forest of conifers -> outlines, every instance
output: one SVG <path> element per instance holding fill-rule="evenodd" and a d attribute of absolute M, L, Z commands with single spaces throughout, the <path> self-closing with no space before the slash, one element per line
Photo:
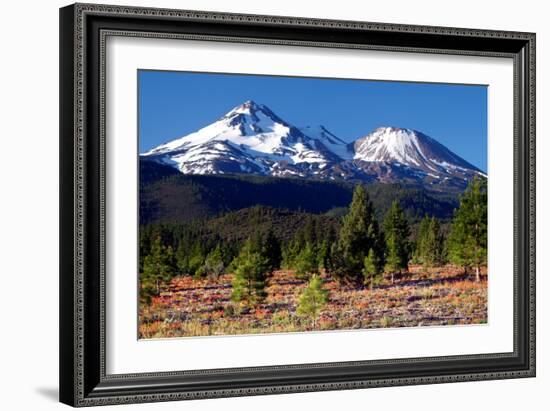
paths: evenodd
<path fill-rule="evenodd" d="M 411 219 L 398 201 L 393 201 L 383 216 L 377 211 L 369 194 L 363 185 L 356 185 L 349 206 L 327 213 L 318 214 L 259 205 L 248 207 L 211 218 L 199 218 L 183 223 L 154 223 L 142 225 L 140 231 L 140 295 L 145 302 L 160 294 L 167 283 L 174 277 L 187 276 L 215 279 L 226 273 L 232 273 L 232 301 L 252 305 L 263 300 L 267 278 L 275 271 L 281 269 L 292 270 L 298 279 L 310 280 L 321 272 L 342 283 L 374 287 L 386 276 L 393 282 L 395 276 L 407 271 L 411 262 L 426 267 L 437 267 L 449 263 L 459 267 L 479 281 L 481 268 L 486 265 L 487 251 L 487 196 L 485 179 L 475 178 L 461 196 L 458 205 L 450 219 L 441 219 L 427 214 L 420 219 Z"/>

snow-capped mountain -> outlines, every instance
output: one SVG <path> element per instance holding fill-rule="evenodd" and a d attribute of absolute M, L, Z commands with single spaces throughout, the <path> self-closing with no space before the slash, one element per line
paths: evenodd
<path fill-rule="evenodd" d="M 337 180 L 348 180 L 353 179 L 369 181 L 408 182 L 427 184 L 433 187 L 442 185 L 463 188 L 474 175 L 484 175 L 481 171 L 427 135 L 414 130 L 390 127 L 381 127 L 349 144 L 339 138 L 322 126 L 310 126 L 298 128 L 282 119 L 266 106 L 252 101 L 247 101 L 233 109 L 213 123 L 192 133 L 159 146 L 141 155 L 144 160 L 151 160 L 175 167 L 184 174 L 223 174 L 232 173 L 280 176 L 297 176 L 311 178 Z"/>
<path fill-rule="evenodd" d="M 195 132 L 157 147 L 142 155 L 177 168 L 184 174 L 254 173 L 279 176 L 286 175 L 304 175 L 317 172 L 331 163 L 337 162 L 341 159 L 319 141 L 308 136 L 297 128 L 281 119 L 266 106 L 248 101 L 231 110 L 217 121 Z"/>
<path fill-rule="evenodd" d="M 434 139 L 416 130 L 391 127 L 380 127 L 364 137 L 360 138 L 353 143 L 354 149 L 354 160 L 357 166 L 368 174 L 376 174 L 378 180 L 398 180 L 408 175 L 428 182 L 432 185 L 447 181 L 462 185 L 476 175 L 485 176 L 483 172 L 476 167 L 452 152 Z"/>
<path fill-rule="evenodd" d="M 354 159 L 369 162 L 395 162 L 428 171 L 437 172 L 444 171 L 450 168 L 459 168 L 477 170 L 477 168 L 452 152 L 434 139 L 420 132 L 414 130 L 390 127 L 381 127 L 364 137 L 354 141 Z"/>

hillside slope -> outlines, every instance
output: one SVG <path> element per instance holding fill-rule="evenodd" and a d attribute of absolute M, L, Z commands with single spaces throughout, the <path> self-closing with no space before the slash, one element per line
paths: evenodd
<path fill-rule="evenodd" d="M 140 197 L 140 224 L 164 222 L 185 222 L 197 219 L 211 218 L 226 213 L 258 205 L 274 208 L 318 214 L 349 206 L 355 184 L 348 182 L 336 182 L 260 176 L 236 175 L 185 175 L 180 173 L 172 174 L 167 166 L 141 161 L 141 169 L 148 169 L 147 173 L 141 172 Z M 418 186 L 406 186 L 395 184 L 372 183 L 366 186 L 379 217 L 388 209 L 394 199 L 398 200 L 411 218 L 415 219 L 427 214 L 444 219 L 449 219 L 458 203 L 457 196 L 435 192 L 429 192 Z"/>

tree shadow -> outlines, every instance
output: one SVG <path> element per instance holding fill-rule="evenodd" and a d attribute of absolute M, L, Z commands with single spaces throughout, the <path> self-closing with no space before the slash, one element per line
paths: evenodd
<path fill-rule="evenodd" d="M 413 279 L 407 278 L 407 274 L 403 274 L 399 276 L 396 274 L 394 284 L 381 285 L 376 288 L 387 289 L 395 287 L 406 286 L 410 286 L 427 287 L 438 284 L 459 282 L 468 280 L 475 281 L 475 277 L 470 274 L 458 274 L 447 276 L 438 277 L 432 278 L 423 278 Z M 486 280 L 486 275 L 481 275 L 481 281 Z"/>

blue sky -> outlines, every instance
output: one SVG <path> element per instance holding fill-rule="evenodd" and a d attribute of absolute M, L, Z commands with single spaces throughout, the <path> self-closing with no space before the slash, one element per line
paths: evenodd
<path fill-rule="evenodd" d="M 155 71 L 138 71 L 139 100 L 139 146 L 141 152 L 194 131 L 215 121 L 234 107 L 247 100 L 253 100 L 266 105 L 283 119 L 297 126 L 316 125 L 320 124 L 345 141 L 352 141 L 381 126 L 403 127 L 418 130 L 437 140 L 462 157 L 482 170 L 487 171 L 487 87 L 479 85 L 461 85 L 290 77 Z"/>

